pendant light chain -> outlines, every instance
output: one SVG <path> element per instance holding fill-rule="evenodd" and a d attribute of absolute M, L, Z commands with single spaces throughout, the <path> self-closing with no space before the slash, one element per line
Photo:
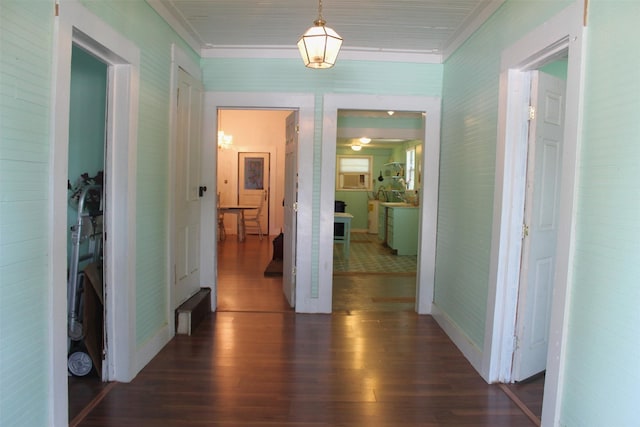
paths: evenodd
<path fill-rule="evenodd" d="M 322 15 L 322 0 L 319 0 L 318 15 L 318 19 L 313 23 L 316 25 L 322 26 L 323 25 L 326 23 Z"/>

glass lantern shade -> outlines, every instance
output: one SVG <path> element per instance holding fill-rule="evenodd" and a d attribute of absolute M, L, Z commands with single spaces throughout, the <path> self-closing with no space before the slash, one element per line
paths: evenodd
<path fill-rule="evenodd" d="M 298 47 L 301 55 L 306 67 L 320 69 L 334 67 L 342 42 L 342 38 L 332 29 L 324 25 L 324 21 L 318 20 L 314 22 L 314 26 L 308 29 L 298 42 Z"/>

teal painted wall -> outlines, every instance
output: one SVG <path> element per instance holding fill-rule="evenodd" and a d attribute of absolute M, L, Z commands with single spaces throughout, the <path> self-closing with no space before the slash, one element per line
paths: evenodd
<path fill-rule="evenodd" d="M 640 3 L 636 1 L 618 1 L 590 0 L 584 103 L 583 137 L 579 161 L 579 170 L 574 269 L 574 278 L 571 284 L 571 305 L 569 313 L 567 352 L 561 426 L 595 427 L 600 426 L 640 426 L 640 262 L 640 123 L 637 112 L 640 83 L 637 71 L 640 67 L 640 48 L 625 41 L 640 39 Z"/>
<path fill-rule="evenodd" d="M 85 6 L 141 49 L 137 167 L 136 244 L 136 342 L 140 346 L 155 335 L 160 328 L 167 324 L 168 284 L 166 274 L 168 235 L 168 207 L 169 199 L 168 176 L 169 164 L 168 154 L 169 132 L 168 122 L 169 112 L 171 57 L 171 43 L 175 42 L 198 63 L 199 59 L 182 41 L 145 1 L 97 1 L 81 0 Z"/>
<path fill-rule="evenodd" d="M 567 5 L 568 1 L 544 2 L 508 1 L 493 15 L 487 23 L 452 56 L 445 63 L 443 89 L 439 205 L 437 237 L 435 299 L 436 305 L 447 314 L 479 349 L 483 349 L 487 298 L 492 225 L 497 129 L 499 69 L 501 51 Z"/>
<path fill-rule="evenodd" d="M 540 68 L 540 71 L 544 72 L 553 76 L 566 80 L 567 76 L 568 61 L 565 59 L 555 61 L 544 66 Z"/>
<path fill-rule="evenodd" d="M 81 49 L 74 46 L 72 50 L 71 76 L 70 91 L 68 178 L 71 186 L 75 185 L 81 174 L 88 173 L 90 177 L 94 177 L 100 171 L 104 171 L 105 132 L 107 73 L 107 66 Z M 68 209 L 68 231 L 72 225 L 77 223 L 77 209 L 70 205 Z M 69 233 L 67 244 L 68 257 L 71 252 L 71 238 Z M 85 242 L 82 253 L 86 253 L 87 242 Z"/>
<path fill-rule="evenodd" d="M 0 7 L 0 283 L 0 426 L 48 426 L 50 400 L 50 387 L 49 366 L 51 355 L 49 340 L 49 325 L 51 320 L 49 259 L 50 176 L 50 132 L 53 17 L 53 1 L 2 0 Z"/>
<path fill-rule="evenodd" d="M 204 83 L 207 91 L 272 92 L 289 92 L 322 94 L 327 93 L 433 96 L 440 97 L 442 82 L 442 64 L 423 64 L 357 61 L 342 60 L 333 68 L 321 71 L 305 68 L 298 59 L 246 59 L 224 58 L 206 58 L 201 61 L 204 74 Z"/>

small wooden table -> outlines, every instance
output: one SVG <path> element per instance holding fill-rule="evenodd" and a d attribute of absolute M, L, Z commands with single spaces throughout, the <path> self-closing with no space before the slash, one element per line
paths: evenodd
<path fill-rule="evenodd" d="M 349 259 L 350 243 L 350 232 L 351 222 L 353 215 L 348 213 L 334 212 L 334 223 L 339 223 L 344 224 L 343 235 L 341 236 L 334 234 L 334 243 L 343 244 L 343 252 L 345 257 Z"/>
<path fill-rule="evenodd" d="M 237 223 L 237 227 L 238 241 L 243 242 L 246 236 L 245 229 L 244 212 L 247 210 L 257 210 L 260 206 L 242 205 L 226 205 L 218 207 L 221 214 L 232 214 L 237 215 L 238 219 Z"/>

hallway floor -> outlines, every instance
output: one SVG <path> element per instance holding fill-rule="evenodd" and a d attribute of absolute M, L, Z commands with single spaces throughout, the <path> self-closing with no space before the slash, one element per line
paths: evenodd
<path fill-rule="evenodd" d="M 283 298 L 281 278 L 264 277 L 262 273 L 271 256 L 271 238 L 260 241 L 254 235 L 241 244 L 231 236 L 219 244 L 219 265 L 218 312 L 210 314 L 191 336 L 176 336 L 131 383 L 114 385 L 77 425 L 98 427 L 113 426 L 397 426 L 529 426 L 535 425 L 499 386 L 485 383 L 430 316 L 419 316 L 414 313 L 415 278 L 413 273 L 385 274 L 337 272 L 334 278 L 334 315 L 295 315 Z"/>

